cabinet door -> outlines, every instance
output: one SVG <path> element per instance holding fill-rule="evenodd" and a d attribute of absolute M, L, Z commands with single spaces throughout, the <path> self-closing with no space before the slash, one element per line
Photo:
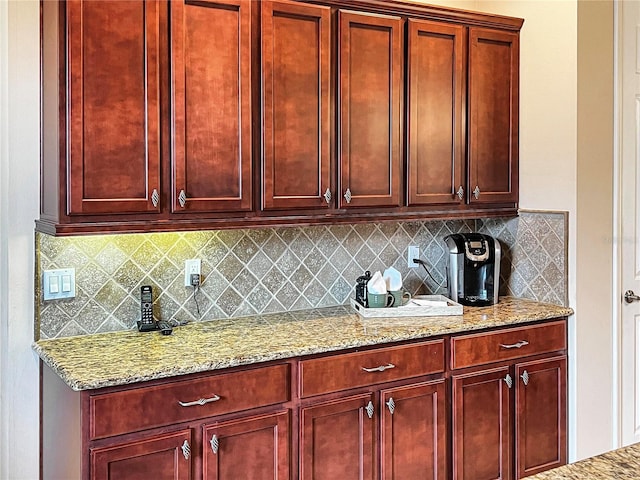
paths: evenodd
<path fill-rule="evenodd" d="M 330 77 L 331 17 L 329 7 L 265 0 L 262 4 L 262 70 L 263 92 L 263 169 L 262 173 L 263 201 L 262 206 L 263 210 L 308 208 L 326 208 L 333 205 L 330 161 Z"/>
<path fill-rule="evenodd" d="M 91 468 L 91 479 L 96 480 L 146 480 L 150 479 L 159 480 L 187 480 L 191 478 L 191 431 L 187 429 L 178 432 L 163 434 L 110 447 L 96 448 L 90 450 Z"/>
<path fill-rule="evenodd" d="M 478 28 L 469 28 L 469 173 L 470 203 L 512 203 L 518 201 L 518 154 L 519 38 L 517 33 L 504 32 Z"/>
<path fill-rule="evenodd" d="M 382 404 L 381 409 L 381 480 L 425 479 L 444 480 L 447 474 L 447 458 L 445 384 L 444 380 L 414 385 L 381 391 Z"/>
<path fill-rule="evenodd" d="M 458 480 L 509 480 L 511 476 L 512 421 L 510 411 L 511 386 L 514 382 L 507 367 L 453 377 L 453 471 L 453 479 Z"/>
<path fill-rule="evenodd" d="M 375 460 L 375 414 L 372 395 L 364 394 L 301 409 L 300 476 L 301 480 L 373 480 Z"/>
<path fill-rule="evenodd" d="M 517 387 L 515 392 L 516 398 L 516 429 L 515 433 L 516 445 L 516 478 L 522 478 L 566 464 L 567 451 L 566 434 L 566 392 L 567 360 L 565 356 L 550 359 L 518 364 L 516 366 Z"/>
<path fill-rule="evenodd" d="M 408 205 L 459 204 L 465 202 L 464 176 L 465 152 L 464 108 L 465 76 L 465 30 L 462 26 L 415 20 L 408 20 L 408 125 L 407 129 L 408 167 Z"/>
<path fill-rule="evenodd" d="M 172 212 L 192 212 L 244 211 L 252 209 L 251 120 L 251 2 L 244 0 L 211 0 L 193 1 L 177 0 L 171 2 L 172 119 L 172 155 L 173 169 Z"/>
<path fill-rule="evenodd" d="M 401 205 L 402 173 L 400 130 L 403 92 L 402 85 L 403 52 L 402 39 L 402 19 L 396 17 L 339 11 L 339 147 L 340 207 L 397 207 Z"/>
<path fill-rule="evenodd" d="M 67 172 L 68 214 L 89 214 L 158 212 L 160 208 L 160 162 L 159 127 L 160 109 L 159 66 L 159 7 L 157 1 L 120 1 L 98 2 L 70 0 L 66 5 L 68 64 L 68 167 Z"/>
<path fill-rule="evenodd" d="M 285 480 L 290 478 L 290 454 L 289 411 L 256 417 L 246 418 L 203 427 L 203 478 L 207 480 L 232 480 L 241 479 L 264 480 Z"/>

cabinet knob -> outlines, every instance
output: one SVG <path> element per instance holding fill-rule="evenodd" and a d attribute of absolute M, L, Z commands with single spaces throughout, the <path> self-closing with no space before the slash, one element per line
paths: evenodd
<path fill-rule="evenodd" d="M 511 376 L 508 373 L 504 379 L 503 379 L 506 384 L 507 385 L 509 389 L 511 389 L 513 385 L 513 381 Z"/>
<path fill-rule="evenodd" d="M 530 378 L 530 377 L 527 371 L 525 370 L 520 376 L 525 386 L 528 385 Z"/>
<path fill-rule="evenodd" d="M 373 417 L 374 413 L 374 407 L 372 401 L 369 401 L 366 407 L 365 408 L 367 414 L 370 419 Z"/>
<path fill-rule="evenodd" d="M 332 197 L 331 191 L 328 187 L 324 194 L 324 198 L 327 204 L 330 204 Z"/>
<path fill-rule="evenodd" d="M 464 190 L 462 186 L 460 186 L 456 193 L 456 194 L 460 200 L 463 200 L 464 196 Z"/>
<path fill-rule="evenodd" d="M 351 192 L 349 188 L 348 187 L 344 194 L 344 198 L 348 204 L 351 202 L 352 196 Z"/>
<path fill-rule="evenodd" d="M 387 406 L 391 415 L 393 415 L 396 407 L 395 403 L 392 397 L 390 397 L 388 401 L 386 403 Z"/>
<path fill-rule="evenodd" d="M 151 200 L 154 207 L 157 207 L 159 203 L 160 197 L 158 192 L 157 189 L 154 189 L 151 196 Z"/>
<path fill-rule="evenodd" d="M 187 460 L 190 458 L 191 449 L 190 448 L 189 442 L 186 440 L 185 440 L 181 447 L 184 458 Z"/>
<path fill-rule="evenodd" d="M 477 200 L 478 198 L 479 200 L 480 192 L 479 186 L 476 186 L 472 193 Z"/>
<path fill-rule="evenodd" d="M 217 454 L 219 449 L 219 440 L 217 436 L 218 435 L 213 434 L 209 443 L 210 443 L 212 451 L 215 454 Z"/>
<path fill-rule="evenodd" d="M 178 199 L 180 205 L 183 209 L 185 207 L 187 198 L 184 190 L 181 190 L 179 194 Z"/>

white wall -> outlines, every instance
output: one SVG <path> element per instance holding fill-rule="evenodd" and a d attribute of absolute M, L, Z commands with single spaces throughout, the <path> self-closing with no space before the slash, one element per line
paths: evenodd
<path fill-rule="evenodd" d="M 0 478 L 10 480 L 35 480 L 39 474 L 39 377 L 38 362 L 30 347 L 33 338 L 34 276 L 34 220 L 38 214 L 39 178 L 39 3 L 33 0 L 0 1 L 0 424 Z"/>

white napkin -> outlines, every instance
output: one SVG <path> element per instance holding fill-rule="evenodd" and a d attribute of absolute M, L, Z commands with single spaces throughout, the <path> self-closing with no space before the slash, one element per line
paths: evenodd
<path fill-rule="evenodd" d="M 367 285 L 367 289 L 369 293 L 378 294 L 382 294 L 387 293 L 386 283 L 380 271 L 376 271 L 368 282 Z"/>
<path fill-rule="evenodd" d="M 401 274 L 398 270 L 393 267 L 389 267 L 384 271 L 383 275 L 386 285 L 387 291 L 396 291 L 402 289 L 402 279 Z"/>

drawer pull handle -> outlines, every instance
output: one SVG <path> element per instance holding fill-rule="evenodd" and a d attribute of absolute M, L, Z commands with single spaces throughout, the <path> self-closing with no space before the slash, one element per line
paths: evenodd
<path fill-rule="evenodd" d="M 199 405 L 205 405 L 205 404 L 214 402 L 218 401 L 222 398 L 214 394 L 214 396 L 213 397 L 207 398 L 202 398 L 198 400 L 189 402 L 184 402 L 178 401 L 179 405 L 183 407 L 189 407 Z"/>
<path fill-rule="evenodd" d="M 530 378 L 530 377 L 527 371 L 525 370 L 521 376 L 520 376 L 525 386 L 527 386 L 529 382 Z"/>
<path fill-rule="evenodd" d="M 500 344 L 500 347 L 503 348 L 507 349 L 518 348 L 518 349 L 524 346 L 529 345 L 529 342 L 523 340 L 513 344 Z"/>
<path fill-rule="evenodd" d="M 507 385 L 509 389 L 511 389 L 513 385 L 513 381 L 510 375 L 508 373 L 503 380 L 506 384 Z"/>
<path fill-rule="evenodd" d="M 362 370 L 369 373 L 376 372 L 382 372 L 388 369 L 396 368 L 394 364 L 388 363 L 390 364 L 385 365 L 381 365 L 377 367 L 370 368 L 362 367 Z"/>

